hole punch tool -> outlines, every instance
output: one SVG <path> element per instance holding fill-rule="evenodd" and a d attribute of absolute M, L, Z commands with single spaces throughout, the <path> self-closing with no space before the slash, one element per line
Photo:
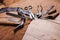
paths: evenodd
<path fill-rule="evenodd" d="M 24 8 L 25 10 L 25 12 L 26 10 L 28 15 L 29 13 L 29 15 L 31 19 L 31 20 L 35 19 L 35 16 L 33 12 L 32 11 L 32 6 L 30 4 L 29 6 Z"/>
<path fill-rule="evenodd" d="M 38 14 L 37 12 L 37 16 L 39 19 L 42 15 L 42 11 L 43 9 L 41 5 L 39 6 L 38 4 L 37 8 Z"/>

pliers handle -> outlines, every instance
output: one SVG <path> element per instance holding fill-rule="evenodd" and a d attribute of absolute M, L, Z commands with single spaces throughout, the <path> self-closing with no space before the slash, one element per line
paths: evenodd
<path fill-rule="evenodd" d="M 17 26 L 14 30 L 14 34 L 15 33 L 20 29 L 24 27 L 24 25 L 26 18 L 22 15 L 18 15 L 10 13 L 7 13 L 7 15 L 8 15 L 21 18 L 21 22 L 20 20 L 21 23 L 18 25 Z"/>

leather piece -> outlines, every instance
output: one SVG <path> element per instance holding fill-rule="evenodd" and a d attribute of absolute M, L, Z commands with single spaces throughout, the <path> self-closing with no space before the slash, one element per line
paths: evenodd
<path fill-rule="evenodd" d="M 35 38 L 37 38 L 39 40 L 60 40 L 60 24 L 57 24 L 49 21 L 47 20 L 38 19 L 34 20 L 30 23 L 24 36 L 22 40 L 27 40 L 25 39 L 30 40 L 34 40 L 32 39 Z M 29 36 L 27 35 L 31 35 L 33 38 L 31 38 L 30 36 L 28 37 Z"/>

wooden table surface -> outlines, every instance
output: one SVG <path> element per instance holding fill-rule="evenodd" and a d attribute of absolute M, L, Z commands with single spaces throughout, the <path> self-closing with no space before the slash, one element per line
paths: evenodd
<path fill-rule="evenodd" d="M 32 5 L 33 7 L 32 11 L 34 12 L 32 13 L 37 13 L 37 5 L 42 5 L 44 10 L 46 10 L 48 6 L 54 5 L 58 12 L 60 12 L 60 1 L 58 0 L 21 0 L 18 2 L 14 3 L 8 6 L 11 7 L 20 7 L 24 8 L 26 6 Z M 27 28 L 29 23 L 30 23 L 30 20 L 27 20 L 25 24 L 24 28 L 20 29 L 22 30 L 17 31 L 17 33 L 15 35 L 13 31 L 15 27 L 16 26 L 7 26 L 1 25 L 0 28 L 0 40 L 22 40 L 24 34 Z M 60 16 L 58 16 L 54 21 L 58 23 L 60 23 Z M 5 13 L 4 14 L 0 14 L 0 17 L 8 17 Z M 1 5 L 0 8 L 5 7 L 4 5 Z"/>

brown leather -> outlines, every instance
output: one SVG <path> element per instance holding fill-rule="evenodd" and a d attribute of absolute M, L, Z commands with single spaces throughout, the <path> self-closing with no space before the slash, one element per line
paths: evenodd
<path fill-rule="evenodd" d="M 48 6 L 54 5 L 58 12 L 60 12 L 60 1 L 56 0 L 25 0 L 27 1 L 23 0 L 19 0 L 18 2 L 14 3 L 13 4 L 11 0 L 8 0 L 8 2 L 6 4 L 10 5 L 8 6 L 11 7 L 20 7 L 24 8 L 26 6 L 32 5 L 33 7 L 32 11 L 35 13 L 37 13 L 37 5 L 41 5 L 40 4 L 42 5 L 44 10 L 46 10 Z M 24 28 L 20 30 L 14 35 L 13 30 L 15 27 L 11 26 L 0 26 L 0 36 L 1 40 L 17 40 L 20 39 L 18 40 L 22 40 L 22 38 L 28 26 L 27 26 L 29 22 L 30 24 L 30 21 L 26 21 Z M 59 15 L 56 19 L 56 23 L 57 22 L 59 22 L 60 24 L 60 17 Z M 11 4 L 8 4 L 9 2 L 10 1 L 11 1 Z M 4 13 L 3 16 L 6 16 Z M 1 5 L 0 7 L 2 7 Z M 0 15 L 2 15 L 1 13 Z M 52 20 L 54 21 L 55 21 L 55 20 Z M 18 39 L 16 38 L 18 37 Z"/>
<path fill-rule="evenodd" d="M 60 24 L 57 24 L 48 20 L 35 19 L 37 20 L 33 20 L 29 25 L 26 32 L 25 33 L 25 34 L 22 40 L 60 40 L 60 30 L 59 32 L 60 28 Z"/>
<path fill-rule="evenodd" d="M 16 2 L 21 1 L 19 0 L 3 0 L 4 5 L 8 6 Z"/>

